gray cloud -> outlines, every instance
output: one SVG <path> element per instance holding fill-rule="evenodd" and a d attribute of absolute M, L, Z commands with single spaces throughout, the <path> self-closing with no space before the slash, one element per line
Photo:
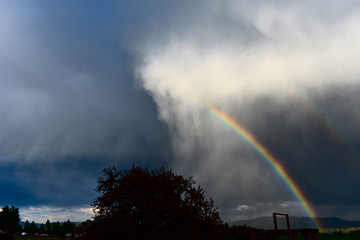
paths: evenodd
<path fill-rule="evenodd" d="M 359 166 L 357 154 L 359 129 L 356 123 L 359 119 L 357 108 L 359 83 L 357 62 L 360 57 L 357 45 L 359 34 L 356 30 L 360 24 L 358 16 L 359 7 L 356 3 L 349 1 L 337 11 L 339 4 L 329 1 L 320 5 L 309 1 L 300 3 L 280 1 L 266 2 L 225 1 L 204 3 L 196 14 L 190 12 L 191 24 L 183 23 L 181 15 L 173 21 L 186 25 L 171 32 L 164 38 L 144 48 L 144 63 L 139 68 L 139 74 L 144 87 L 153 97 L 157 104 L 161 119 L 168 124 L 172 132 L 173 146 L 177 159 L 173 165 L 178 171 L 192 174 L 218 202 L 229 217 L 229 209 L 236 209 L 240 205 L 249 206 L 248 216 L 265 212 L 256 207 L 257 203 L 268 202 L 268 212 L 278 204 L 290 203 L 296 213 L 301 211 L 290 191 L 272 169 L 256 151 L 232 131 L 211 116 L 204 106 L 214 106 L 220 108 L 242 124 L 266 147 L 273 153 L 301 188 L 314 206 L 318 207 L 320 216 L 329 215 L 329 210 L 321 212 L 322 206 L 346 202 L 352 204 L 358 201 L 359 194 L 352 185 L 359 180 L 355 169 Z"/>
<path fill-rule="evenodd" d="M 76 2 L 60 1 L 56 4 L 44 1 L 35 1 L 31 4 L 6 2 L 0 4 L 0 62 L 0 172 L 11 172 L 11 181 L 2 179 L 1 189 L 11 193 L 5 183 L 20 189 L 5 201 L 12 202 L 17 195 L 29 199 L 18 202 L 23 206 L 35 205 L 43 208 L 26 208 L 25 217 L 36 216 L 49 217 L 48 213 L 61 211 L 56 206 L 65 206 L 70 212 L 93 200 L 88 193 L 93 191 L 94 185 L 102 167 L 113 163 L 125 168 L 133 162 L 148 166 L 166 165 L 175 169 L 178 173 L 194 177 L 216 201 L 225 220 L 268 215 L 273 211 L 284 211 L 294 215 L 305 214 L 290 191 L 268 163 L 244 140 L 210 114 L 203 106 L 216 106 L 231 116 L 255 136 L 281 163 L 301 188 L 321 216 L 337 215 L 351 219 L 357 217 L 359 192 L 355 186 L 358 181 L 359 157 L 359 76 L 359 7 L 356 1 L 295 2 L 283 1 L 157 1 Z M 60 175 L 54 182 L 44 182 L 54 175 Z M 76 199 L 66 197 L 68 193 L 76 195 Z M 171 144 L 175 158 L 169 150 Z"/>
<path fill-rule="evenodd" d="M 106 10 L 110 9 L 111 5 L 93 2 L 83 11 L 83 4 L 62 2 L 51 4 L 42 1 L 31 4 L 3 3 L 1 18 L 1 35 L 0 46 L 2 50 L 2 56 L 0 60 L 1 71 L 0 108 L 1 119 L 0 154 L 2 162 L 17 160 L 54 160 L 69 157 L 98 157 L 121 158 L 140 156 L 143 152 L 139 148 L 150 150 L 152 145 L 159 143 L 159 147 L 167 142 L 163 138 L 166 134 L 166 129 L 158 122 L 154 106 L 149 98 L 141 89 L 134 86 L 131 64 L 132 58 L 123 47 L 116 45 L 116 34 L 111 31 L 115 17 L 108 18 Z M 22 12 L 28 7 L 27 13 Z"/>
<path fill-rule="evenodd" d="M 90 216 L 86 210 L 95 198 L 96 181 L 104 167 L 115 164 L 120 168 L 128 168 L 133 163 L 151 167 L 167 165 L 167 157 L 171 156 L 168 146 L 168 138 L 166 126 L 158 121 L 156 108 L 151 98 L 134 81 L 133 65 L 136 59 L 124 45 L 119 44 L 119 33 L 123 30 L 118 28 L 117 14 L 111 15 L 113 8 L 112 3 L 99 2 L 67 1 L 49 2 L 45 1 L 13 2 L 6 1 L 0 3 L 0 113 L 0 179 L 0 203 L 19 206 L 22 219 L 29 219 L 40 222 L 47 219 L 60 220 L 84 220 Z"/>
<path fill-rule="evenodd" d="M 37 222 L 45 223 L 48 219 L 51 222 L 57 222 L 55 221 L 64 222 L 70 219 L 73 222 L 81 222 L 94 217 L 94 212 L 93 214 L 92 209 L 87 206 L 82 207 L 73 208 L 69 207 L 62 208 L 56 207 L 28 207 L 21 209 L 21 213 L 20 217 L 22 221 L 33 221 L 35 218 Z"/>

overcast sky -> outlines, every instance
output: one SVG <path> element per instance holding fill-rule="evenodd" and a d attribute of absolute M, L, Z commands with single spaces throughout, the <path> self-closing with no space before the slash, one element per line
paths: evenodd
<path fill-rule="evenodd" d="M 262 156 L 236 133 L 213 116 L 204 106 L 217 107 L 243 125 L 282 165 L 303 192 L 320 217 L 336 216 L 351 220 L 360 220 L 360 191 L 357 185 L 360 181 L 360 67 L 360 4 L 356 1 L 227 1 L 119 0 L 115 1 L 59 0 L 0 1 L 0 205 L 14 205 L 19 208 L 22 220 L 47 221 L 82 221 L 92 217 L 90 205 L 97 195 L 94 190 L 104 167 L 115 165 L 125 170 L 134 163 L 151 168 L 163 166 L 185 176 L 193 176 L 219 208 L 223 220 L 228 221 L 270 215 L 274 212 L 284 212 L 294 216 L 307 216 L 305 212 L 284 182 Z"/>

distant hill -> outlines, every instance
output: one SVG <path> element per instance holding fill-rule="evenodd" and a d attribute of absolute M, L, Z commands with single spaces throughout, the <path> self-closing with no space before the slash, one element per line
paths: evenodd
<path fill-rule="evenodd" d="M 264 229 L 274 229 L 273 217 L 260 217 L 256 218 L 247 220 L 243 220 L 228 222 L 229 226 L 234 225 L 245 225 L 251 227 L 259 228 Z M 317 218 L 322 224 L 324 228 L 341 228 L 360 227 L 360 221 L 348 221 L 340 218 L 334 217 L 327 218 Z M 316 227 L 310 217 L 290 217 L 290 225 L 292 229 L 299 228 L 316 228 Z M 285 217 L 277 217 L 278 226 L 281 230 L 286 228 L 286 221 Z"/>
<path fill-rule="evenodd" d="M 24 227 L 25 223 L 24 221 L 20 221 L 19 224 L 21 227 Z M 39 228 L 41 225 L 41 223 L 35 223 L 35 225 Z M 31 222 L 30 223 L 31 225 Z"/>
<path fill-rule="evenodd" d="M 24 227 L 25 223 L 24 221 L 20 221 L 19 224 L 21 227 Z M 80 222 L 71 222 L 73 223 L 77 226 L 78 226 L 82 223 Z M 41 226 L 41 223 L 35 223 L 38 228 Z M 64 222 L 60 222 L 61 224 Z M 46 224 L 44 223 L 43 223 L 44 225 Z"/>

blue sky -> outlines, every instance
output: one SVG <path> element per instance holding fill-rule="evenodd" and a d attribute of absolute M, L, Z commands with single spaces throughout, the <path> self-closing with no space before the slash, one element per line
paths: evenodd
<path fill-rule="evenodd" d="M 0 205 L 11 204 L 19 207 L 22 219 L 38 221 L 81 221 L 92 217 L 90 205 L 97 195 L 94 190 L 104 167 L 115 165 L 121 168 L 129 168 L 133 163 L 152 168 L 163 166 L 185 176 L 193 176 L 219 208 L 222 218 L 227 221 L 269 215 L 277 210 L 302 217 L 306 214 L 283 182 L 254 149 L 209 114 L 201 105 L 217 107 L 245 126 L 279 161 L 302 190 L 320 217 L 335 216 L 359 220 L 360 208 L 360 192 L 358 188 L 360 164 L 359 111 L 360 85 L 358 63 L 360 59 L 359 4 L 354 1 L 297 2 L 279 1 L 114 1 L 21 0 L 0 2 L 0 164 Z"/>

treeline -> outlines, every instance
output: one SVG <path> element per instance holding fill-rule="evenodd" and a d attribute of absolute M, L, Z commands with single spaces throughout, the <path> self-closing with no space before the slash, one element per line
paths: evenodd
<path fill-rule="evenodd" d="M 71 234 L 72 236 L 75 232 L 76 228 L 83 228 L 89 225 L 91 221 L 89 220 L 82 223 L 78 227 L 73 223 L 68 220 L 66 222 L 60 223 L 59 221 L 55 222 L 50 222 L 48 219 L 45 224 L 37 225 L 33 220 L 31 223 L 27 220 L 23 227 L 19 224 L 20 218 L 19 209 L 13 206 L 10 207 L 6 205 L 0 209 L 0 233 L 4 233 L 9 234 L 15 236 L 15 235 L 24 233 L 32 235 L 50 235 L 63 236 Z"/>
<path fill-rule="evenodd" d="M 0 214 L 0 232 L 10 233 L 12 234 L 18 232 L 20 227 L 18 223 L 19 223 L 20 220 L 19 209 L 13 206 L 10 207 L 6 205 L 1 209 Z"/>
<path fill-rule="evenodd" d="M 68 220 L 66 222 L 60 223 L 59 221 L 50 223 L 48 219 L 45 224 L 42 223 L 39 227 L 32 221 L 31 223 L 28 221 L 25 222 L 24 227 L 23 227 L 21 232 L 23 232 L 27 234 L 38 234 L 42 235 L 43 234 L 54 235 L 58 235 L 73 234 L 75 230 L 76 225 Z"/>

